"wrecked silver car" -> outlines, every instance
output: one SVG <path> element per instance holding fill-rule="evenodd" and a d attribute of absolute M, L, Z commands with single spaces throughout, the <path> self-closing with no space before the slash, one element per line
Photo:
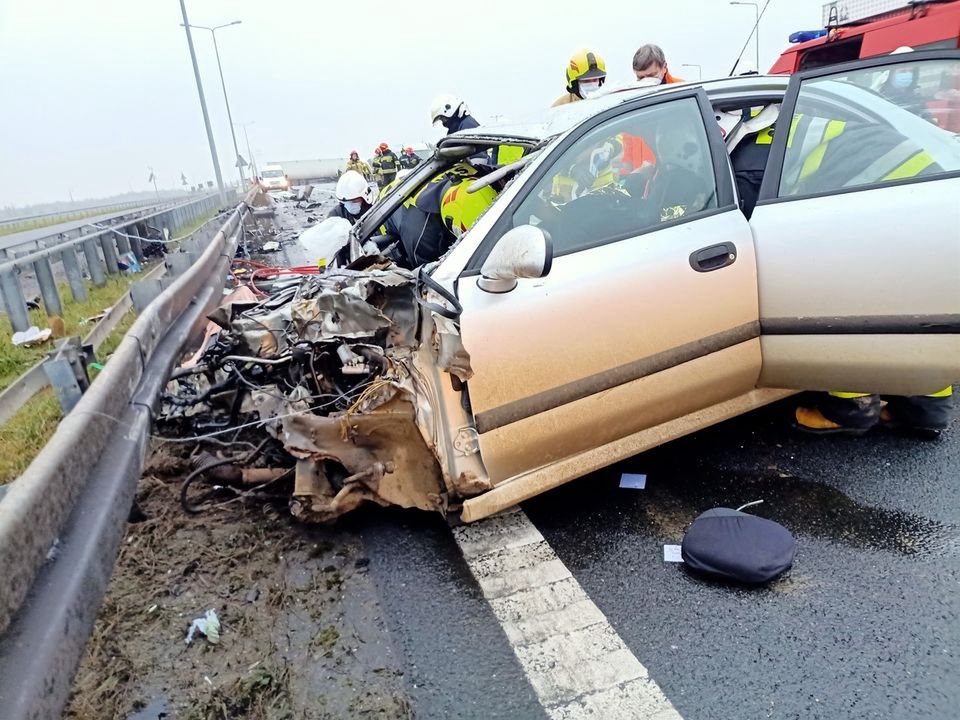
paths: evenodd
<path fill-rule="evenodd" d="M 293 482 L 290 510 L 305 521 L 330 521 L 366 501 L 458 513 L 473 521 L 647 449 L 802 390 L 842 389 L 895 394 L 931 394 L 960 377 L 960 240 L 955 227 L 960 191 L 960 145 L 955 134 L 872 89 L 893 64 L 913 64 L 921 74 L 954 80 L 960 72 L 960 52 L 927 55 L 899 56 L 780 78 L 751 77 L 614 94 L 556 110 L 541 125 L 495 132 L 481 128 L 447 137 L 436 152 L 367 213 L 344 244 L 344 265 L 312 274 L 279 275 L 225 304 L 199 353 L 174 375 L 164 402 L 161 427 L 183 435 L 255 426 L 282 448 Z M 382 257 L 376 239 L 382 225 L 437 172 L 503 145 L 521 146 L 526 156 L 488 176 L 507 183 L 489 209 L 437 262 L 409 271 Z M 821 149 L 825 126 L 840 121 L 851 139 L 860 131 L 926 158 L 921 173 L 893 172 L 875 157 L 864 158 L 853 176 Z M 744 143 L 766 146 L 766 163 L 751 176 L 730 162 Z M 924 241 L 904 244 L 903 207 L 910 207 L 911 232 Z M 755 207 L 740 202 L 751 186 L 757 194 Z"/>

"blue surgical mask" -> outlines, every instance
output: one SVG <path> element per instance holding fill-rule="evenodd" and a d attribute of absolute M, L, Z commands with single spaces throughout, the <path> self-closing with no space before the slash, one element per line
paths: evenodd
<path fill-rule="evenodd" d="M 910 87 L 913 83 L 913 72 L 898 72 L 893 75 L 893 87 L 900 89 L 905 89 Z"/>
<path fill-rule="evenodd" d="M 342 203 L 344 207 L 348 213 L 355 216 L 360 214 L 362 210 L 362 201 L 358 200 L 351 201 L 346 201 Z"/>

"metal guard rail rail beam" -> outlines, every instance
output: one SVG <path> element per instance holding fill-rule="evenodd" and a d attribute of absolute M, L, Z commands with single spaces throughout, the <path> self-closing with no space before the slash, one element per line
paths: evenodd
<path fill-rule="evenodd" d="M 23 224 L 36 220 L 42 220 L 61 216 L 68 217 L 76 217 L 91 212 L 102 210 L 107 211 L 114 209 L 119 211 L 151 206 L 157 206 L 158 198 L 151 198 L 142 200 L 100 204 L 57 211 L 53 211 L 12 217 L 0 218 L 0 229 L 9 225 Z M 174 202 L 182 198 L 186 193 L 159 198 L 159 202 Z"/>
<path fill-rule="evenodd" d="M 167 378 L 186 341 L 204 324 L 207 313 L 220 302 L 226 277 L 248 215 L 254 190 L 240 203 L 194 265 L 167 288 L 144 310 L 94 383 L 26 471 L 12 485 L 0 501 L 0 691 L 0 705 L 5 720 L 58 718 L 69 696 L 72 679 L 93 625 L 115 561 L 146 453 L 154 413 Z"/>
<path fill-rule="evenodd" d="M 167 218 L 176 230 L 179 222 L 195 215 L 200 209 L 218 205 L 217 194 L 211 193 L 183 203 L 161 208 L 75 238 L 69 239 L 14 259 L 0 260 L 0 293 L 14 331 L 26 330 L 30 323 L 25 297 L 17 275 L 18 270 L 33 266 L 47 315 L 62 315 L 62 304 L 51 264 L 59 258 L 62 263 L 74 300 L 86 300 L 86 292 L 77 251 L 82 250 L 89 275 L 96 286 L 104 285 L 106 275 L 119 273 L 119 255 L 131 249 L 140 261 L 144 260 L 138 227 L 156 218 Z M 125 236 L 129 233 L 137 241 L 131 241 Z M 102 253 L 102 260 L 97 248 L 98 244 Z"/>
<path fill-rule="evenodd" d="M 60 252 L 66 248 L 82 244 L 84 241 L 96 239 L 104 235 L 127 228 L 176 211 L 196 203 L 216 197 L 218 193 L 209 193 L 200 198 L 194 198 L 185 202 L 173 203 L 166 205 L 153 205 L 143 208 L 154 212 L 124 220 L 114 225 L 107 226 L 103 228 L 41 248 L 30 253 L 19 257 L 6 259 L 0 262 L 0 271 L 9 269 L 13 267 L 25 267 L 41 257 Z M 58 236 L 57 232 L 39 239 L 41 240 Z M 89 228 L 96 227 L 88 223 Z"/>

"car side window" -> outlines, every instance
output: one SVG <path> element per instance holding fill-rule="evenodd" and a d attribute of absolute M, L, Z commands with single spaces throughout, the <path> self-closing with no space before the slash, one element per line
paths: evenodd
<path fill-rule="evenodd" d="M 792 122 L 787 130 L 780 130 L 786 124 L 781 117 L 777 132 L 789 132 L 780 181 L 779 197 L 802 196 L 882 185 L 889 182 L 927 179 L 960 170 L 960 60 L 913 60 L 905 61 L 802 80 Z"/>
<path fill-rule="evenodd" d="M 709 143 L 701 111 L 695 98 L 685 98 L 626 113 L 596 127 L 577 140 L 559 156 L 516 209 L 511 219 L 512 228 L 532 223 L 550 232 L 555 255 L 561 255 L 634 236 L 655 228 L 666 222 L 690 218 L 717 207 L 717 190 Z"/>

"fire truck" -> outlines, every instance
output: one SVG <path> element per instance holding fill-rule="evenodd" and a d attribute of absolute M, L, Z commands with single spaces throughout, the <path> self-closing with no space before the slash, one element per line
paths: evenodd
<path fill-rule="evenodd" d="M 954 49 L 960 48 L 960 0 L 911 0 L 836 0 L 823 6 L 823 30 L 794 33 L 790 39 L 793 45 L 783 53 L 771 69 L 770 74 L 791 74 L 869 57 L 881 56 L 908 49 L 915 51 Z M 925 117 L 949 131 L 960 133 L 960 76 L 946 81 L 938 75 L 939 87 L 930 89 L 932 97 L 925 103 Z M 904 63 L 911 63 L 910 56 L 904 55 Z"/>
<path fill-rule="evenodd" d="M 794 33 L 791 37 L 792 46 L 784 52 L 769 71 L 774 74 L 788 74 L 858 59 L 890 54 L 899 48 L 908 47 L 914 50 L 953 49 L 960 47 L 960 0 L 914 0 L 908 3 L 901 0 L 840 0 L 823 5 L 823 30 Z"/>

